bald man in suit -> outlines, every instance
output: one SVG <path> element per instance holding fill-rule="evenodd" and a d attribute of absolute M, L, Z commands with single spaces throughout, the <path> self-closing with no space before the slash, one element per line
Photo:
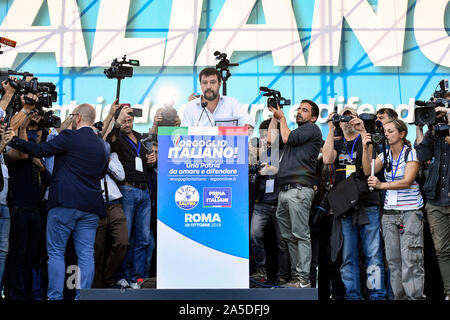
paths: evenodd
<path fill-rule="evenodd" d="M 100 183 L 106 172 L 109 155 L 102 141 L 95 133 L 92 128 L 95 118 L 95 110 L 91 105 L 83 104 L 75 108 L 71 115 L 72 121 L 72 130 L 62 130 L 58 136 L 48 142 L 34 145 L 15 136 L 10 144 L 11 147 L 35 157 L 42 157 L 55 156 L 55 162 L 49 190 L 47 232 L 48 274 L 49 279 L 48 294 L 48 300 L 62 300 L 66 270 L 64 260 L 64 256 L 67 240 L 72 232 L 78 259 L 78 268 L 75 269 L 80 280 L 76 288 L 78 289 L 91 287 L 94 275 L 94 243 L 99 217 L 105 216 L 105 210 Z M 79 289 L 75 298 L 79 300 Z"/>

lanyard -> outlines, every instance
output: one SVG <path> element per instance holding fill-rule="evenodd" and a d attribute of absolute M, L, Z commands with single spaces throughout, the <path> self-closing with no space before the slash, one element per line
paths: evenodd
<path fill-rule="evenodd" d="M 133 147 L 137 153 L 138 158 L 140 155 L 141 143 L 139 140 L 138 144 L 138 146 L 137 149 L 135 145 L 132 141 L 132 140 L 127 137 L 125 137 L 130 143 Z"/>
<path fill-rule="evenodd" d="M 394 181 L 395 179 L 395 178 L 397 171 L 399 163 L 401 159 L 402 154 L 405 146 L 403 146 L 403 147 L 397 161 L 397 163 L 395 167 L 395 172 L 393 171 L 391 171 L 391 178 L 392 180 L 390 181 Z M 391 150 L 391 157 L 393 163 L 394 161 L 392 152 L 392 148 Z"/>
<path fill-rule="evenodd" d="M 360 136 L 360 134 L 358 134 L 358 135 L 354 142 L 352 146 L 351 154 L 349 153 L 347 148 L 346 147 L 347 153 L 347 155 L 348 153 L 353 164 L 353 158 L 354 148 L 358 139 Z M 344 136 L 344 142 L 346 145 L 346 141 Z"/>

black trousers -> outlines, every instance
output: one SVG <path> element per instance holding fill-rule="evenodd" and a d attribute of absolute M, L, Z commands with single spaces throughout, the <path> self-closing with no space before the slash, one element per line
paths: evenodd
<path fill-rule="evenodd" d="M 22 207 L 10 207 L 10 237 L 9 241 L 10 245 L 6 264 L 5 291 L 8 300 L 28 300 L 33 299 L 33 268 L 38 269 L 40 265 L 41 231 L 41 219 L 39 209 L 34 209 Z"/>

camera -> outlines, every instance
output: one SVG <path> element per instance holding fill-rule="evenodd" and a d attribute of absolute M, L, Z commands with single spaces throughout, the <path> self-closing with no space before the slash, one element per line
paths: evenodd
<path fill-rule="evenodd" d="M 95 123 L 94 122 L 93 127 L 94 127 L 100 132 L 102 132 L 104 125 L 105 124 L 101 121 L 99 121 Z"/>
<path fill-rule="evenodd" d="M 142 117 L 142 109 L 136 108 L 132 108 L 132 112 L 129 113 L 130 116 L 137 117 Z M 131 105 L 126 103 L 124 104 L 120 104 L 120 106 L 116 111 L 114 115 L 114 118 L 117 119 L 123 107 L 127 106 L 130 107 Z"/>
<path fill-rule="evenodd" d="M 283 106 L 287 106 L 291 104 L 291 100 L 285 98 L 281 96 L 280 92 L 266 87 L 260 87 L 260 91 L 265 92 L 263 96 L 271 97 L 267 99 L 267 106 L 270 107 L 276 108 L 278 104 L 279 108 L 283 108 Z"/>
<path fill-rule="evenodd" d="M 434 127 L 435 135 L 443 137 L 450 136 L 450 125 L 446 124 L 436 124 Z"/>
<path fill-rule="evenodd" d="M 57 102 L 57 97 L 56 86 L 50 82 L 39 82 L 37 78 L 31 73 L 27 72 L 18 72 L 11 70 L 6 71 L 0 71 L 0 82 L 6 81 L 15 89 L 15 93 L 11 99 L 9 104 L 6 109 L 6 113 L 5 122 L 9 124 L 11 119 L 22 107 L 21 97 L 23 96 L 26 104 L 33 105 L 36 112 L 43 117 L 40 122 L 40 127 L 60 127 L 61 123 L 60 118 L 53 115 L 53 111 L 44 112 L 42 108 L 50 108 L 53 102 Z M 27 96 L 28 92 L 37 95 L 37 101 Z M 0 84 L 0 94 L 5 94 L 4 88 Z M 23 78 L 10 79 L 11 76 Z"/>
<path fill-rule="evenodd" d="M 126 61 L 126 55 L 122 56 L 122 61 L 118 61 L 118 58 L 114 59 L 112 63 L 111 64 L 110 68 L 106 69 L 104 69 L 104 74 L 110 79 L 122 79 L 126 77 L 132 77 L 133 75 L 133 66 L 140 66 L 139 60 L 135 60 L 131 59 L 128 61 Z M 130 65 L 129 67 L 123 65 Z"/>
<path fill-rule="evenodd" d="M 144 147 L 146 151 L 146 154 L 150 155 L 154 153 L 153 146 L 153 140 L 154 142 L 157 138 L 157 136 L 153 134 L 149 134 L 148 136 L 143 139 L 140 140 L 141 143 Z M 150 166 L 154 166 L 154 164 L 152 163 L 148 165 Z"/>
<path fill-rule="evenodd" d="M 25 95 L 29 93 L 34 94 L 38 96 L 38 100 L 36 101 L 25 96 L 25 102 L 28 104 L 35 105 L 35 109 L 50 108 L 52 105 L 52 103 L 57 101 L 57 92 L 55 91 L 56 87 L 53 83 L 49 82 L 39 82 L 38 78 L 34 77 L 32 73 L 26 72 L 22 73 L 10 70 L 8 71 L 0 71 L 0 82 L 6 80 L 16 91 L 15 97 L 12 99 L 16 104 L 20 104 L 20 95 Z M 11 76 L 21 76 L 24 78 L 15 80 L 8 78 Z M 1 93 L 4 94 L 3 88 L 1 88 Z M 30 76 L 32 78 L 27 80 Z"/>
<path fill-rule="evenodd" d="M 348 122 L 352 120 L 352 116 L 340 115 L 336 113 L 337 114 L 333 114 L 331 121 L 335 127 L 338 127 L 340 122 Z"/>
<path fill-rule="evenodd" d="M 46 111 L 41 110 L 37 110 L 35 111 L 37 115 L 41 116 L 41 118 L 39 122 L 35 123 L 38 127 L 40 129 L 53 127 L 54 128 L 60 128 L 61 126 L 61 121 L 60 117 L 54 115 L 54 113 L 52 110 Z M 34 121 L 31 121 L 30 124 L 34 123 Z"/>
<path fill-rule="evenodd" d="M 260 176 L 259 171 L 264 167 L 258 160 L 258 162 L 253 164 L 249 164 L 249 184 L 252 186 L 256 186 L 258 183 Z"/>
<path fill-rule="evenodd" d="M 436 124 L 436 113 L 435 108 L 440 107 L 444 107 L 449 108 L 450 99 L 445 98 L 448 93 L 449 86 L 447 79 L 443 79 L 438 83 L 439 89 L 436 89 L 429 101 L 416 100 L 415 103 L 418 107 L 414 111 L 415 118 L 414 125 L 432 125 Z"/>
<path fill-rule="evenodd" d="M 372 143 L 377 145 L 387 141 L 385 140 L 384 129 L 381 121 L 377 120 L 376 115 L 368 113 L 363 113 L 359 115 L 359 119 L 363 120 L 364 126 L 367 132 L 371 134 L 372 142 Z"/>

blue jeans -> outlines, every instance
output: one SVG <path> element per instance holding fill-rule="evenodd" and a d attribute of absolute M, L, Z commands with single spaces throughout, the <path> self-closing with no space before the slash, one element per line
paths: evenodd
<path fill-rule="evenodd" d="M 94 277 L 94 244 L 99 218 L 97 215 L 71 208 L 55 207 L 48 212 L 47 227 L 48 279 L 48 300 L 63 300 L 64 283 L 66 271 L 64 257 L 67 241 L 71 233 L 73 233 L 74 245 L 78 260 L 78 268 L 68 268 L 69 277 L 74 273 L 77 278 L 77 287 L 75 300 L 79 300 L 79 289 L 90 288 Z M 69 278 L 66 282 L 69 284 Z"/>
<path fill-rule="evenodd" d="M 290 263 L 288 250 L 285 244 L 282 240 L 276 216 L 277 205 L 272 205 L 264 203 L 257 203 L 254 207 L 253 213 L 250 226 L 250 249 L 253 256 L 255 271 L 266 268 L 267 276 L 272 276 L 268 270 L 271 266 L 275 266 L 276 271 L 280 274 L 273 275 L 276 277 L 290 278 Z M 276 241 L 276 246 L 278 247 L 277 254 L 278 255 L 272 256 L 266 254 L 264 242 L 265 232 L 268 226 L 273 229 L 275 237 L 270 239 L 270 241 Z"/>
<path fill-rule="evenodd" d="M 150 229 L 150 242 L 148 246 L 147 245 L 146 261 L 145 265 L 144 278 L 149 278 L 150 276 L 151 261 L 153 256 L 153 252 L 155 248 L 155 238 L 152 231 Z"/>
<path fill-rule="evenodd" d="M 0 295 L 3 287 L 3 274 L 4 276 L 6 258 L 8 253 L 9 245 L 10 220 L 10 215 L 8 207 L 0 203 Z"/>
<path fill-rule="evenodd" d="M 128 238 L 130 245 L 129 249 L 122 265 L 122 271 L 118 273 L 117 279 L 125 278 L 128 282 L 137 282 L 137 279 L 144 278 L 145 269 L 150 242 L 150 222 L 151 215 L 150 198 L 148 189 L 140 189 L 124 185 L 119 186 L 122 196 L 121 203 L 127 221 L 128 233 Z"/>
<path fill-rule="evenodd" d="M 373 206 L 365 208 L 369 219 L 369 223 L 361 226 L 353 225 L 351 216 L 343 218 L 341 222 L 343 237 L 343 262 L 340 269 L 341 275 L 346 291 L 345 299 L 350 300 L 357 300 L 362 299 L 360 287 L 359 259 L 358 252 L 358 228 L 362 241 L 362 245 L 366 263 L 367 273 L 367 283 L 370 293 L 370 299 L 375 300 L 386 299 L 386 292 L 384 276 L 384 264 L 381 245 L 380 218 L 378 207 Z"/>

